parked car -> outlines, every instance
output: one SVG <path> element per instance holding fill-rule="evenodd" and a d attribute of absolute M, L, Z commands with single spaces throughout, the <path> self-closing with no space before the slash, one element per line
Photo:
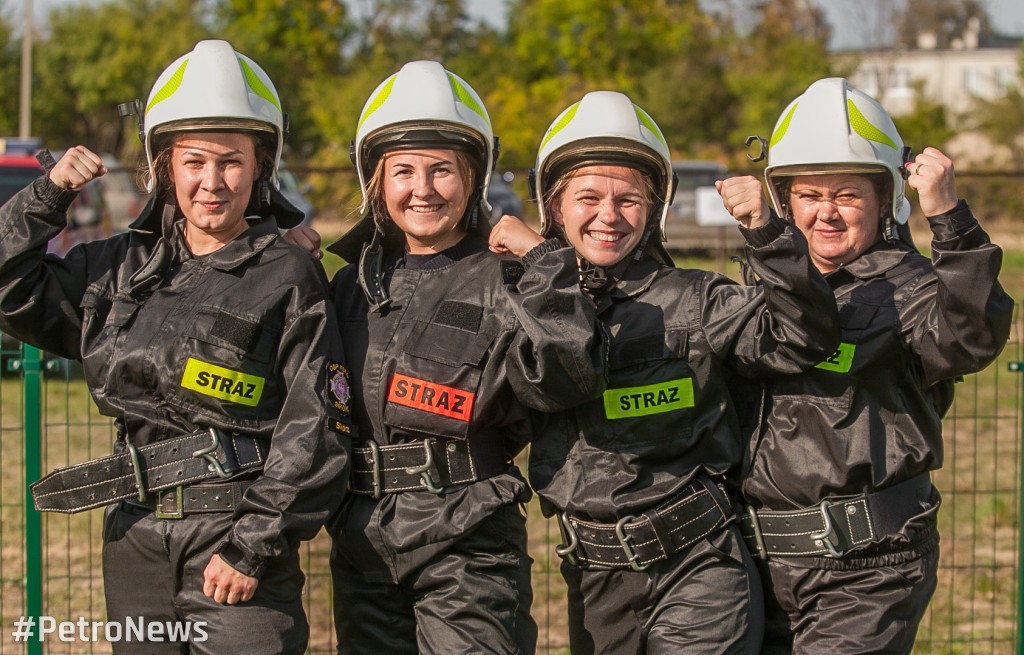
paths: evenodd
<path fill-rule="evenodd" d="M 491 174 L 487 196 L 488 202 L 492 208 L 492 215 L 490 221 L 493 225 L 504 215 L 507 214 L 523 218 L 523 203 L 519 196 L 509 184 L 513 178 L 512 173 L 508 172 L 503 175 L 496 172 Z"/>
<path fill-rule="evenodd" d="M 673 161 L 673 169 L 677 176 L 678 183 L 666 222 L 665 231 L 667 239 L 666 248 L 671 254 L 708 254 L 718 251 L 742 250 L 744 241 L 735 221 L 728 215 L 714 185 L 715 181 L 730 177 L 726 166 L 716 161 L 692 160 Z"/>
<path fill-rule="evenodd" d="M 0 205 L 4 204 L 19 191 L 42 174 L 44 170 L 33 154 L 41 147 L 41 142 L 34 140 L 24 141 L 0 139 Z M 87 187 L 72 204 L 69 210 L 69 227 L 51 241 L 47 248 L 52 252 L 65 252 L 75 239 L 91 240 L 95 238 L 103 238 L 109 234 L 109 228 L 104 225 L 102 200 L 97 189 Z M 21 359 L 21 342 L 7 334 L 0 333 L 0 374 L 14 373 L 14 362 Z M 70 376 L 79 373 L 78 363 L 46 354 L 44 358 L 44 370 L 51 374 Z"/>

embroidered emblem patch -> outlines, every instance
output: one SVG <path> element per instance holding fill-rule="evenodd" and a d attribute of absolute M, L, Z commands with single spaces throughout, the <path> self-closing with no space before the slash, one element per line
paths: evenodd
<path fill-rule="evenodd" d="M 388 392 L 388 401 L 416 409 L 468 422 L 470 420 L 475 394 L 462 390 L 395 373 Z"/>
<path fill-rule="evenodd" d="M 613 419 L 635 417 L 661 413 L 694 406 L 693 382 L 691 378 L 683 378 L 666 382 L 636 387 L 608 389 L 603 395 L 606 418 Z"/>
<path fill-rule="evenodd" d="M 349 403 L 351 396 L 351 389 L 347 371 L 344 366 L 332 362 L 327 365 L 328 385 L 332 399 L 333 406 L 340 411 L 345 412 L 349 412 Z"/>
<path fill-rule="evenodd" d="M 253 407 L 258 405 L 265 382 L 264 378 L 229 369 L 192 358 L 188 358 L 180 386 L 205 395 L 235 403 Z"/>

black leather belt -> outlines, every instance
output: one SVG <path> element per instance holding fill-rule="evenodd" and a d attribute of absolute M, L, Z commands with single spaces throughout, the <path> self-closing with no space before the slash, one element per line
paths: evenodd
<path fill-rule="evenodd" d="M 614 524 L 600 524 L 561 514 L 559 523 L 564 543 L 556 548 L 556 553 L 571 564 L 585 568 L 631 568 L 637 571 L 644 570 L 657 561 L 664 560 L 724 526 L 733 514 L 732 505 L 723 489 L 709 479 L 702 477 L 692 483 L 679 495 L 667 503 L 636 516 L 626 515 Z"/>
<path fill-rule="evenodd" d="M 223 483 L 202 483 L 186 487 L 177 487 L 159 492 L 148 497 L 146 502 L 141 502 L 136 499 L 126 499 L 124 503 L 154 511 L 159 518 L 170 519 L 178 519 L 190 514 L 219 513 L 230 512 L 234 510 L 246 490 L 253 483 L 249 481 L 234 481 Z"/>
<path fill-rule="evenodd" d="M 756 510 L 750 507 L 741 515 L 740 528 L 752 554 L 761 559 L 772 557 L 841 557 L 854 547 L 876 541 L 885 536 L 898 532 L 908 520 L 925 510 L 932 494 L 932 485 L 928 475 L 924 474 L 877 492 L 850 497 L 830 498 L 813 507 L 790 511 Z"/>
<path fill-rule="evenodd" d="M 379 498 L 382 494 L 415 491 L 427 491 L 437 494 L 442 493 L 446 487 L 473 482 L 491 477 L 507 470 L 509 463 L 499 447 L 472 447 L 469 440 L 431 438 L 418 443 L 387 445 L 379 445 L 372 441 L 365 442 L 367 447 L 355 447 L 352 452 L 349 491 Z"/>
<path fill-rule="evenodd" d="M 240 472 L 262 468 L 266 455 L 266 447 L 254 438 L 209 428 L 192 434 L 165 440 L 137 448 L 125 439 L 126 450 L 120 453 L 57 469 L 30 486 L 37 511 L 74 513 L 133 498 L 144 504 L 152 493 L 172 488 L 189 486 L 207 480 L 232 477 Z"/>

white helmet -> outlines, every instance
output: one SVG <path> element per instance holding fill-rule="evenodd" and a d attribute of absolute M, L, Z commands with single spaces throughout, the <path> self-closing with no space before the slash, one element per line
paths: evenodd
<path fill-rule="evenodd" d="M 148 191 L 152 192 L 155 185 L 154 156 L 154 138 L 163 133 L 194 130 L 213 130 L 266 132 L 276 145 L 273 169 L 269 177 L 274 189 L 278 188 L 278 171 L 284 136 L 284 120 L 279 96 L 272 82 L 262 68 L 251 59 L 235 51 L 228 42 L 221 40 L 206 40 L 198 42 L 193 50 L 170 64 L 157 79 L 149 94 L 142 123 L 143 138 L 150 173 Z"/>
<path fill-rule="evenodd" d="M 480 164 L 477 192 L 484 216 L 490 216 L 490 207 L 486 199 L 489 180 L 498 151 L 489 116 L 480 97 L 466 81 L 447 70 L 439 62 L 422 60 L 406 63 L 400 70 L 383 81 L 369 97 L 361 112 L 351 153 L 356 167 L 362 195 L 361 213 L 366 215 L 370 204 L 366 186 L 379 158 L 388 151 L 430 148 L 437 149 L 467 149 Z"/>
<path fill-rule="evenodd" d="M 818 80 L 786 107 L 775 126 L 769 143 L 768 162 L 765 175 L 772 200 L 778 213 L 784 214 L 783 179 L 797 175 L 884 172 L 891 176 L 893 185 L 891 209 L 893 218 L 900 224 L 906 223 L 911 208 L 905 197 L 905 163 L 910 155 L 890 116 L 876 100 L 850 85 L 846 79 L 837 77 Z"/>
<path fill-rule="evenodd" d="M 658 225 L 659 233 L 656 247 L 661 248 L 660 241 L 664 240 L 664 225 L 674 191 L 675 181 L 669 148 L 660 129 L 652 118 L 624 94 L 610 91 L 596 91 L 587 94 L 560 114 L 547 130 L 541 143 L 531 181 L 539 209 L 542 235 L 549 237 L 553 228 L 544 206 L 544 195 L 557 180 L 570 171 L 589 165 L 619 165 L 638 169 L 651 177 L 662 203 Z"/>

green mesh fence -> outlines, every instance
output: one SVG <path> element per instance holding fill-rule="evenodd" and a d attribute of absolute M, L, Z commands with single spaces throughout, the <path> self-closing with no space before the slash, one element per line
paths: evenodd
<path fill-rule="evenodd" d="M 60 621 L 105 620 L 101 566 L 102 511 L 96 510 L 73 516 L 48 514 L 40 517 L 40 538 L 27 538 L 25 488 L 41 471 L 26 472 L 25 452 L 38 453 L 40 471 L 108 454 L 115 435 L 110 420 L 98 415 L 78 370 L 66 362 L 42 360 L 36 373 L 23 370 L 21 347 L 4 342 L 0 393 L 0 653 L 105 653 L 111 650 L 106 642 L 61 641 L 51 634 L 44 643 L 14 641 L 15 622 L 34 611 Z M 1000 361 L 958 385 L 956 401 L 945 421 L 945 467 L 932 477 L 944 496 L 940 516 L 942 540 L 939 586 L 918 635 L 916 653 L 1024 653 L 1016 643 L 1021 611 L 1016 599 L 1020 568 L 1020 517 L 1022 402 L 1020 319 Z M 531 552 L 534 558 L 534 616 L 540 626 L 540 653 L 568 653 L 565 590 L 553 550 L 560 540 L 556 524 L 543 518 L 535 502 L 528 507 Z M 335 653 L 328 558 L 330 542 L 323 534 L 304 548 L 303 563 L 307 575 L 305 598 L 311 628 L 310 653 Z M 40 607 L 30 611 L 34 588 L 38 590 Z M 41 564 L 33 565 L 32 548 L 41 553 Z M 41 442 L 26 449 L 26 435 Z"/>

